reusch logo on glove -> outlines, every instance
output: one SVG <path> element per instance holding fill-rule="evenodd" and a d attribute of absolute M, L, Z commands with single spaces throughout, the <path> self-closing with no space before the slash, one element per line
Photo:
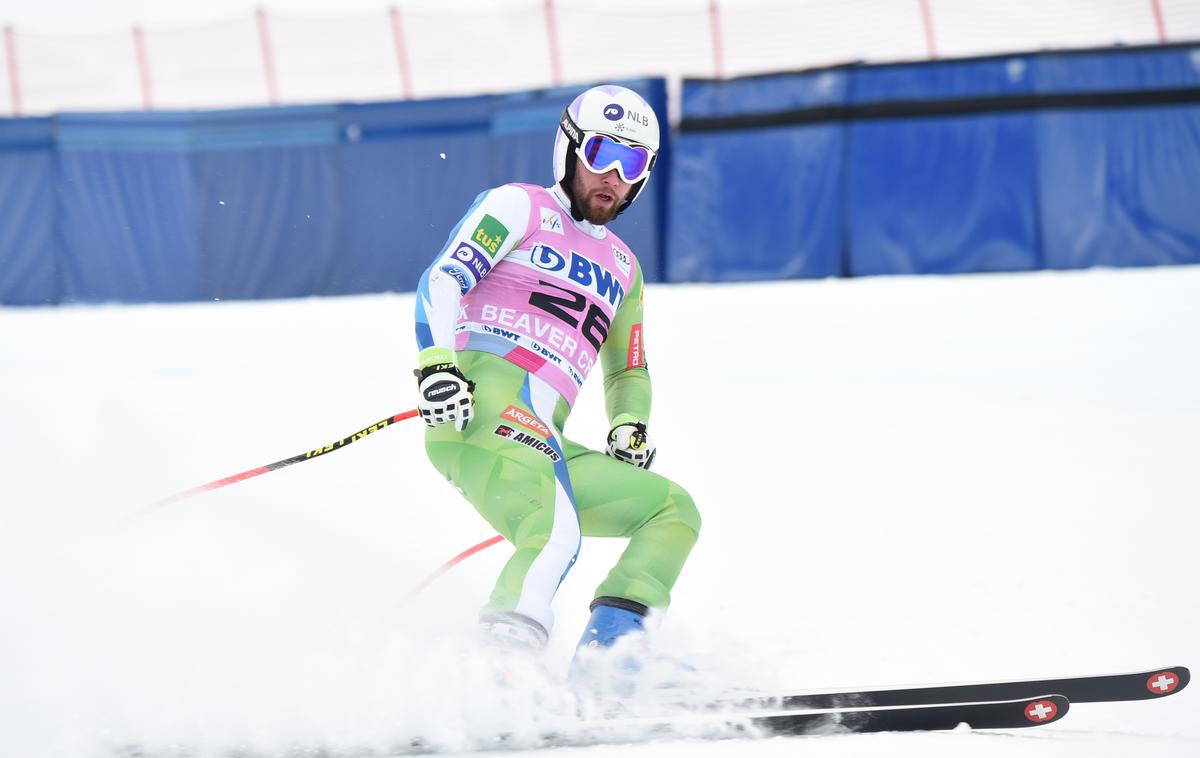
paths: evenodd
<path fill-rule="evenodd" d="M 536 418 L 530 415 L 513 405 L 509 405 L 500 415 L 504 418 L 510 419 L 516 423 L 527 428 L 544 437 L 549 437 L 551 433 L 549 429 Z"/>
<path fill-rule="evenodd" d="M 456 392 L 460 386 L 457 382 L 447 380 L 443 380 L 434 383 L 424 390 L 424 398 L 431 401 L 437 400 L 442 397 Z"/>

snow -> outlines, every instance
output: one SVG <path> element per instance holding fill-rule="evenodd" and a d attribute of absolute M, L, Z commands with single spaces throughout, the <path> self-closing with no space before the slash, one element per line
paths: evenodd
<path fill-rule="evenodd" d="M 659 632 L 661 642 L 702 667 L 715 685 L 784 689 L 1119 672 L 1200 663 L 1200 559 L 1195 548 L 1200 465 L 1200 266 L 1132 270 L 650 287 L 646 297 L 648 353 L 657 391 L 652 431 L 660 447 L 656 470 L 682 483 L 699 503 L 706 525 Z M 464 561 L 406 604 L 404 594 L 446 559 L 493 533 L 424 460 L 419 422 L 403 421 L 333 453 L 127 520 L 128 515 L 167 494 L 322 446 L 414 405 L 411 294 L 270 302 L 0 310 L 0 756 L 86 758 L 138 743 L 161 755 L 205 755 L 238 746 L 276 756 L 291 748 L 384 749 L 400 736 L 421 733 L 454 741 L 495 721 L 469 642 L 476 612 L 507 553 L 500 545 Z M 830 736 L 732 743 L 684 741 L 550 750 L 560 756 L 1061 756 L 1200 755 L 1195 691 L 1158 702 L 1077 705 L 1061 723 L 1024 732 Z M 579 562 L 560 591 L 549 665 L 561 674 L 582 627 L 591 593 L 623 543 L 587 539 Z M 568 427 L 569 437 L 598 445 L 605 432 L 599 380 L 592 378 Z"/>

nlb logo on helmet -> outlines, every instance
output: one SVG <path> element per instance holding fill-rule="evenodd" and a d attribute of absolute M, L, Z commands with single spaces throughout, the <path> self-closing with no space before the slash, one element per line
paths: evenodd
<path fill-rule="evenodd" d="M 619 121 L 624 115 L 624 109 L 619 104 L 614 102 L 606 106 L 603 112 L 605 118 L 611 121 Z"/>

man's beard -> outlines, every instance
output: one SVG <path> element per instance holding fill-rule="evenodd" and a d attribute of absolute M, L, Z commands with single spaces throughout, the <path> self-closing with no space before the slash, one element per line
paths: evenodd
<path fill-rule="evenodd" d="M 623 200 L 618 198 L 614 192 L 602 190 L 595 191 L 590 195 L 585 195 L 585 191 L 579 182 L 575 182 L 573 187 L 575 203 L 578 210 L 587 221 L 595 225 L 605 225 L 615 218 Z M 614 198 L 612 206 L 604 207 L 591 199 L 596 195 L 603 193 L 608 194 Z"/>

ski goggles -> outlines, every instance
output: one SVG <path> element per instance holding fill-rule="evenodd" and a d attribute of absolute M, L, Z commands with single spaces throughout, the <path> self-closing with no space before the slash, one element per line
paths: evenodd
<path fill-rule="evenodd" d="M 581 144 L 575 151 L 590 171 L 601 175 L 615 168 L 625 183 L 633 184 L 646 178 L 652 169 L 655 159 L 655 153 L 645 146 L 623 143 L 612 137 L 604 134 L 585 132 Z"/>

